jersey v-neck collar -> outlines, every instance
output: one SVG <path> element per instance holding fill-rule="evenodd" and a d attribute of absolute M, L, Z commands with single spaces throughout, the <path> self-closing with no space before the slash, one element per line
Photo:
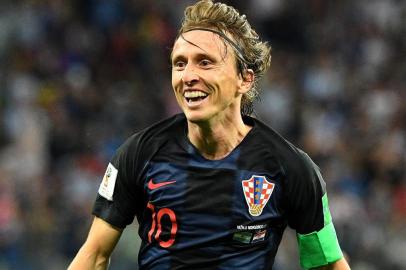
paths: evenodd
<path fill-rule="evenodd" d="M 249 125 L 252 127 L 238 145 L 228 154 L 224 157 L 219 159 L 209 159 L 203 156 L 200 152 L 190 141 L 187 135 L 188 130 L 187 127 L 187 122 L 186 118 L 184 114 L 180 114 L 181 118 L 182 131 L 182 135 L 178 137 L 181 145 L 184 150 L 188 153 L 192 155 L 199 160 L 206 162 L 219 162 L 226 161 L 230 159 L 235 159 L 236 155 L 242 147 L 248 143 L 256 132 L 257 128 L 255 121 L 255 119 L 249 116 L 243 116 L 244 123 Z"/>

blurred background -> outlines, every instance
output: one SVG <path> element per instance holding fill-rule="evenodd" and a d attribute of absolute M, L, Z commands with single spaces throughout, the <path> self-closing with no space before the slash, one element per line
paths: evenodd
<path fill-rule="evenodd" d="M 195 1 L 187 0 L 79 0 L 73 1 L 51 0 L 0 0 L 0 269 L 65 269 L 85 239 L 92 219 L 91 208 L 107 164 L 116 149 L 128 136 L 144 127 L 179 111 L 171 90 L 169 55 L 185 7 Z M 225 2 L 233 5 L 246 15 L 253 26 L 273 47 L 272 67 L 262 82 L 262 100 L 256 104 L 256 115 L 308 153 L 320 166 L 328 186 L 330 205 L 341 245 L 355 270 L 406 269 L 406 2 L 401 0 L 348 0 L 334 1 L 312 0 L 242 0 Z M 111 269 L 137 269 L 136 262 L 139 243 L 136 224 L 127 228 L 113 256 Z M 277 256 L 275 270 L 299 269 L 296 240 L 292 230 L 287 230 Z"/>

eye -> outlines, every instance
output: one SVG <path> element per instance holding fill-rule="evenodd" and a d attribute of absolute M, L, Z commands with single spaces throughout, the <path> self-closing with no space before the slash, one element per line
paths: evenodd
<path fill-rule="evenodd" d="M 212 64 L 212 62 L 211 61 L 207 59 L 204 59 L 200 61 L 200 65 L 204 67 L 206 67 Z"/>
<path fill-rule="evenodd" d="M 183 61 L 179 60 L 174 62 L 173 62 L 172 66 L 174 66 L 172 67 L 178 70 L 184 69 L 186 65 L 187 64 Z"/>

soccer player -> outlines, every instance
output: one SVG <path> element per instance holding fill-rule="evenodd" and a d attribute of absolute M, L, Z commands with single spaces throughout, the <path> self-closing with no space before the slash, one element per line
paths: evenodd
<path fill-rule="evenodd" d="M 221 3 L 204 0 L 186 8 L 183 22 L 171 52 L 173 90 L 183 114 L 175 115 L 133 135 L 119 149 L 109 164 L 99 189 L 93 212 L 95 217 L 87 239 L 68 269 L 106 269 L 112 252 L 124 228 L 136 217 L 139 223 L 139 232 L 142 242 L 138 257 L 140 269 L 243 269 L 247 270 L 271 269 L 284 229 L 288 226 L 296 230 L 300 254 L 300 261 L 303 268 L 338 269 L 350 269 L 340 250 L 329 210 L 325 184 L 318 168 L 306 154 L 288 142 L 269 127 L 248 115 L 252 110 L 252 102 L 257 94 L 257 81 L 266 71 L 270 63 L 270 47 L 260 40 L 244 16 L 239 14 L 234 8 Z"/>

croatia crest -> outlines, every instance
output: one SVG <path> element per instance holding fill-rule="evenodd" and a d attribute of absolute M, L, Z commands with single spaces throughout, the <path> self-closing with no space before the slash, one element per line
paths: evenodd
<path fill-rule="evenodd" d="M 253 216 L 258 216 L 262 214 L 263 209 L 267 203 L 273 191 L 275 184 L 268 182 L 266 178 L 262 176 L 253 175 L 250 179 L 242 181 L 242 185 L 245 198 L 249 208 L 249 213 Z"/>

